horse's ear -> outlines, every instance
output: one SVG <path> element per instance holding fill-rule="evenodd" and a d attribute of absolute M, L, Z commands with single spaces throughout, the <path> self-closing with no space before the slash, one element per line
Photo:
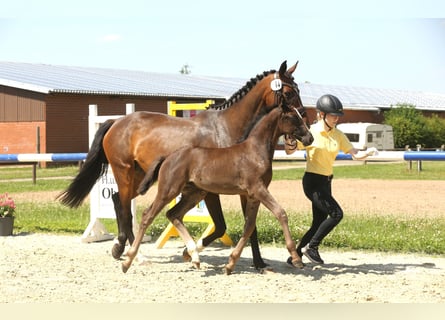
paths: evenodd
<path fill-rule="evenodd" d="M 287 60 L 285 60 L 281 65 L 279 69 L 279 74 L 280 76 L 284 76 L 285 73 L 287 69 Z"/>
<path fill-rule="evenodd" d="M 297 61 L 294 65 L 287 70 L 287 71 L 289 74 L 293 74 L 293 73 L 296 69 L 299 61 Z"/>

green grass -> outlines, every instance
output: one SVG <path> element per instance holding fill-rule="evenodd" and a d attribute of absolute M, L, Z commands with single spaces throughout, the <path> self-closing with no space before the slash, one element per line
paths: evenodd
<path fill-rule="evenodd" d="M 386 216 L 358 212 L 347 216 L 343 220 L 323 242 L 324 247 L 399 252 L 415 252 L 431 254 L 445 254 L 445 217 L 423 219 L 417 218 Z M 27 232 L 64 233 L 81 235 L 88 225 L 89 219 L 89 206 L 88 201 L 77 209 L 69 209 L 55 201 L 40 203 L 25 200 L 18 202 L 14 229 L 14 233 Z M 77 167 L 37 169 L 37 184 L 33 185 L 30 176 L 28 181 L 7 181 L 12 178 L 25 177 L 30 174 L 30 167 L 0 167 L 0 193 L 6 192 L 10 194 L 34 191 L 63 191 L 77 172 Z M 339 166 L 334 169 L 337 178 L 384 179 L 445 180 L 445 162 L 433 162 L 423 162 L 423 172 L 417 173 L 415 165 L 412 172 L 408 172 L 406 163 Z M 275 218 L 267 210 L 260 210 L 257 222 L 260 244 L 284 244 L 282 232 Z M 299 239 L 309 226 L 311 213 L 302 211 L 288 212 L 291 231 L 294 239 Z M 234 241 L 238 240 L 242 231 L 243 220 L 240 211 L 228 211 L 225 216 L 228 228 L 227 232 Z M 305 168 L 274 170 L 274 180 L 301 179 Z M 160 235 L 169 222 L 162 211 L 146 232 L 155 238 Z M 190 233 L 196 237 L 202 233 L 206 226 L 198 223 L 187 223 Z M 109 232 L 116 234 L 116 221 L 112 219 L 101 219 Z M 64 176 L 60 179 L 38 179 L 45 177 L 59 177 Z M 143 208 L 137 207 L 138 221 Z"/>
<path fill-rule="evenodd" d="M 445 218 L 426 219 L 416 218 L 410 219 L 391 216 L 359 215 L 348 215 L 324 240 L 323 246 L 333 248 L 370 250 L 408 253 L 445 254 Z M 82 235 L 89 221 L 89 205 L 85 204 L 75 210 L 67 208 L 57 203 L 35 204 L 26 202 L 21 204 L 16 216 L 14 229 L 14 233 L 27 232 L 70 234 Z M 277 220 L 267 211 L 261 209 L 257 221 L 259 240 L 261 244 L 284 245 L 284 238 Z M 311 214 L 307 212 L 288 212 L 289 218 L 289 225 L 294 239 L 298 240 L 309 227 Z M 227 232 L 234 242 L 238 241 L 242 232 L 243 221 L 242 214 L 236 211 L 230 211 L 225 214 L 226 222 L 228 227 Z M 168 224 L 165 212 L 161 212 L 146 232 L 155 239 L 159 236 Z M 198 237 L 204 232 L 205 224 L 187 222 L 186 226 L 194 237 Z M 110 233 L 117 234 L 117 229 L 115 219 L 100 219 Z M 138 207 L 138 219 L 143 208 Z"/>
<path fill-rule="evenodd" d="M 20 165 L 18 166 L 0 166 L 0 180 L 11 179 L 32 179 L 33 169 L 32 165 Z M 61 167 L 47 168 L 37 168 L 36 172 L 37 182 L 41 178 L 53 177 L 70 176 L 75 176 L 79 170 L 78 166 L 59 166 Z"/>

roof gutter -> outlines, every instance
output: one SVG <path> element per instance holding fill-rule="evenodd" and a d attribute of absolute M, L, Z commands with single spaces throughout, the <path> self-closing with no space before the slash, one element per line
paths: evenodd
<path fill-rule="evenodd" d="M 48 94 L 52 89 L 47 87 L 30 84 L 11 80 L 0 78 L 0 85 L 2 85 L 21 89 L 36 92 Z"/>

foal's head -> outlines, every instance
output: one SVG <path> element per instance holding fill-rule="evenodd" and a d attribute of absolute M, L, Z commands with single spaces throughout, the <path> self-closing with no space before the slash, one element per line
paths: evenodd
<path fill-rule="evenodd" d="M 313 141 L 313 137 L 307 124 L 306 121 L 298 109 L 294 107 L 290 107 L 284 104 L 281 105 L 282 112 L 281 117 L 279 124 L 281 131 L 285 135 L 287 139 L 298 140 L 302 142 L 304 146 L 310 145 Z"/>

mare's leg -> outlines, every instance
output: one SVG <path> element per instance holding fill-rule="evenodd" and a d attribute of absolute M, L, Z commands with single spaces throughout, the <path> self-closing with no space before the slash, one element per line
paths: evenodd
<path fill-rule="evenodd" d="M 256 203 L 258 201 L 251 198 L 252 202 L 248 199 L 245 205 L 245 221 L 243 233 L 231 254 L 230 255 L 228 264 L 225 267 L 225 272 L 228 276 L 233 272 L 236 263 L 239 259 L 241 255 L 242 251 L 246 244 L 254 229 L 255 229 L 257 213 L 258 213 L 258 207 Z"/>
<path fill-rule="evenodd" d="M 112 167 L 114 176 L 118 187 L 119 192 L 113 194 L 112 198 L 115 210 L 118 229 L 118 235 L 117 240 L 112 249 L 112 255 L 115 259 L 119 259 L 124 251 L 127 240 L 132 244 L 134 240 L 134 236 L 132 227 L 132 223 L 131 200 L 136 196 L 133 190 L 133 186 L 134 168 L 127 166 L 128 167 L 120 168 Z"/>
<path fill-rule="evenodd" d="M 218 194 L 208 193 L 205 198 L 205 203 L 210 215 L 211 216 L 215 226 L 215 230 L 201 241 L 204 248 L 205 247 L 215 240 L 222 237 L 225 233 L 227 229 L 221 205 L 220 199 Z"/>
<path fill-rule="evenodd" d="M 254 267 L 259 270 L 262 270 L 268 267 L 268 264 L 265 263 L 261 256 L 258 239 L 257 230 L 256 225 L 250 237 L 250 241 L 252 253 Z M 241 204 L 244 216 L 245 218 L 246 216 L 246 211 L 247 197 L 245 196 L 240 196 Z M 249 205 L 253 207 L 250 209 L 258 212 L 260 203 L 259 201 L 256 201 L 256 204 L 252 203 Z M 256 206 L 256 208 L 252 206 L 257 205 Z"/>

